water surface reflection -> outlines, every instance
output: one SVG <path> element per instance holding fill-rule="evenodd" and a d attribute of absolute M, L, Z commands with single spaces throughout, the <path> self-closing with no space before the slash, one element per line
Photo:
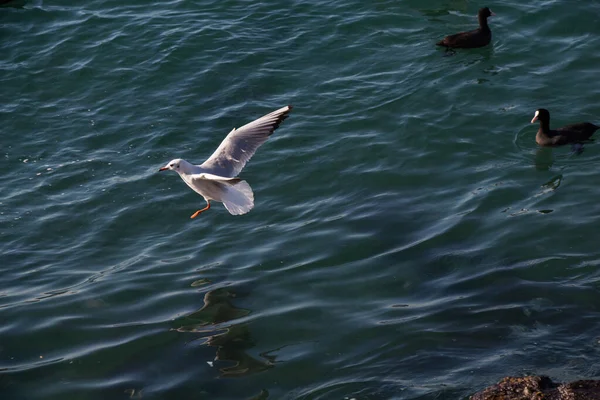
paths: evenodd
<path fill-rule="evenodd" d="M 267 352 L 259 354 L 260 358 L 253 357 L 246 352 L 255 347 L 256 343 L 251 334 L 247 324 L 226 324 L 250 314 L 250 310 L 237 307 L 231 301 L 238 296 L 235 288 L 229 286 L 211 290 L 204 295 L 204 307 L 178 320 L 180 326 L 175 329 L 180 332 L 191 332 L 206 333 L 210 335 L 201 337 L 205 344 L 216 348 L 215 361 L 206 361 L 211 365 L 225 361 L 228 365 L 218 367 L 222 377 L 243 376 L 263 371 L 273 367 L 275 360 L 275 356 L 271 356 Z"/>

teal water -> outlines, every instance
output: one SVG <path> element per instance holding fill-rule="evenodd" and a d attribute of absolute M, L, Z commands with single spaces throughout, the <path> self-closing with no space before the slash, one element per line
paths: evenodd
<path fill-rule="evenodd" d="M 600 3 L 562 0 L 487 3 L 498 16 L 491 18 L 492 46 L 446 56 L 433 44 L 444 35 L 475 27 L 478 3 L 458 0 L 304 1 L 89 1 L 81 3 L 36 0 L 0 8 L 0 143 L 2 154 L 0 189 L 0 399 L 461 399 L 507 375 L 547 374 L 558 380 L 600 377 L 600 247 L 598 243 L 600 184 L 600 145 L 591 142 L 578 157 L 567 148 L 538 150 L 534 138 L 537 126 L 529 124 L 536 107 L 549 108 L 554 126 L 581 121 L 599 122 Z M 255 191 L 255 208 L 245 216 L 232 217 L 220 203 L 193 221 L 188 217 L 205 203 L 174 174 L 156 171 L 175 156 L 202 163 L 230 130 L 287 104 L 295 105 L 293 112 L 241 173 Z"/>

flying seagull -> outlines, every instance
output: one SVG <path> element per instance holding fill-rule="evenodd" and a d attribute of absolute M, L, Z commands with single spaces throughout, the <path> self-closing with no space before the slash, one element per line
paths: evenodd
<path fill-rule="evenodd" d="M 194 165 L 183 159 L 174 159 L 158 171 L 174 170 L 190 188 L 202 196 L 207 203 L 206 207 L 195 212 L 190 218 L 195 218 L 201 213 L 209 209 L 211 200 L 222 202 L 231 215 L 241 215 L 250 211 L 254 205 L 254 196 L 250 185 L 245 181 L 238 178 L 237 176 L 256 151 L 260 147 L 288 116 L 293 106 L 285 106 L 239 128 L 235 128 L 229 133 L 211 156 L 202 165 Z"/>

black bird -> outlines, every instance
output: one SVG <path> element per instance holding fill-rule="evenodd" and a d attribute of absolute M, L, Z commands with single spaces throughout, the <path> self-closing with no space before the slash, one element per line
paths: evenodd
<path fill-rule="evenodd" d="M 487 6 L 478 11 L 479 28 L 471 31 L 463 32 L 447 36 L 442 40 L 436 43 L 436 45 L 446 47 L 447 49 L 454 48 L 476 48 L 485 46 L 490 43 L 492 35 L 487 22 L 487 18 L 495 15 Z"/>
<path fill-rule="evenodd" d="M 540 126 L 536 136 L 536 142 L 541 146 L 559 146 L 569 144 L 581 144 L 591 138 L 591 137 L 600 127 L 594 124 L 587 122 L 573 124 L 562 127 L 555 130 L 551 130 L 549 125 L 550 119 L 550 114 L 548 110 L 542 108 L 535 111 L 531 124 L 539 120 Z"/>

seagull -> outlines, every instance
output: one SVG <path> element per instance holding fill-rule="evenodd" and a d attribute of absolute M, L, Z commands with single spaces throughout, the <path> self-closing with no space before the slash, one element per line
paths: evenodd
<path fill-rule="evenodd" d="M 190 218 L 194 218 L 211 207 L 210 200 L 222 202 L 231 215 L 241 215 L 250 211 L 254 205 L 254 194 L 249 184 L 237 176 L 256 151 L 260 147 L 288 116 L 293 107 L 288 105 L 230 132 L 211 156 L 203 164 L 195 165 L 183 159 L 174 159 L 158 171 L 174 170 L 190 188 L 202 196 L 207 203 L 206 207 L 195 212 Z"/>

